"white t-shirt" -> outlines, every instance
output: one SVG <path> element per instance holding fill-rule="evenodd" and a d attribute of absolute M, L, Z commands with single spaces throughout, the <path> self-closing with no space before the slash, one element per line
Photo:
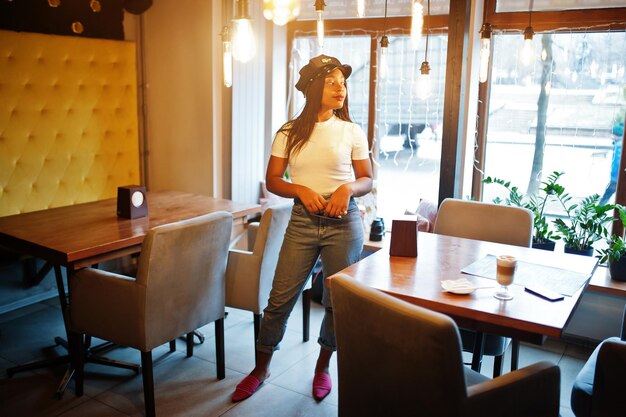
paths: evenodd
<path fill-rule="evenodd" d="M 293 183 L 305 186 L 322 195 L 330 195 L 342 184 L 354 181 L 354 174 L 352 168 L 352 160 L 363 160 L 369 158 L 368 143 L 365 134 L 357 124 L 345 121 L 333 116 L 329 120 L 316 123 L 309 139 L 303 148 L 298 152 L 291 155 L 288 162 L 290 178 Z M 279 131 L 272 145 L 272 155 L 281 158 L 287 158 L 286 149 L 287 135 Z"/>

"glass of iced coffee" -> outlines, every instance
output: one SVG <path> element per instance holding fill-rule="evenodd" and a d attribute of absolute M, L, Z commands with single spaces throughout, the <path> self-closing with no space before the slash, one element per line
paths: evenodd
<path fill-rule="evenodd" d="M 515 257 L 507 255 L 501 255 L 496 257 L 496 280 L 501 287 L 494 293 L 494 297 L 501 300 L 509 300 L 514 297 L 508 292 L 508 286 L 513 283 L 517 262 Z"/>

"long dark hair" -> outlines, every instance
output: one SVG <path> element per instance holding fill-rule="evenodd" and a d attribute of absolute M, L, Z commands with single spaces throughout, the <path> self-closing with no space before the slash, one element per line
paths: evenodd
<path fill-rule="evenodd" d="M 277 132 L 287 134 L 286 150 L 288 159 L 293 154 L 297 154 L 304 146 L 309 139 L 314 128 L 321 105 L 322 94 L 324 89 L 325 77 L 320 77 L 313 80 L 307 90 L 305 106 L 298 116 L 284 124 Z M 334 115 L 345 121 L 352 122 L 349 114 L 348 105 L 348 100 L 347 83 L 345 83 L 346 95 L 342 108 L 334 110 Z"/>

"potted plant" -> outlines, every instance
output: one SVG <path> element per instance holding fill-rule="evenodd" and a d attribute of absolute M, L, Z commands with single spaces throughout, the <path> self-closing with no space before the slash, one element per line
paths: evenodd
<path fill-rule="evenodd" d="M 626 281 L 626 243 L 623 236 L 613 234 L 608 240 L 608 248 L 598 250 L 598 257 L 601 263 L 608 262 L 609 272 L 612 279 L 620 281 Z M 618 211 L 621 222 L 626 228 L 626 209 L 620 205 L 616 205 L 615 207 Z"/>
<path fill-rule="evenodd" d="M 592 256 L 594 251 L 593 244 L 608 235 L 606 224 L 615 220 L 610 213 L 616 206 L 611 204 L 603 205 L 598 205 L 600 197 L 597 193 L 583 199 L 580 203 L 568 205 L 571 198 L 569 195 L 565 194 L 558 197 L 565 211 L 568 222 L 560 218 L 555 219 L 554 223 L 565 244 L 565 252 L 579 254 L 588 256 Z"/>
<path fill-rule="evenodd" d="M 555 241 L 560 239 L 560 236 L 550 229 L 548 222 L 545 216 L 545 210 L 546 204 L 551 196 L 560 197 L 564 195 L 564 187 L 556 183 L 563 173 L 555 171 L 549 175 L 547 180 L 541 183 L 540 193 L 532 195 L 525 200 L 523 195 L 516 186 L 512 186 L 510 182 L 497 178 L 487 177 L 482 182 L 486 184 L 498 184 L 504 187 L 510 194 L 503 200 L 498 197 L 493 200 L 496 204 L 504 204 L 513 206 L 526 208 L 533 212 L 534 217 L 532 247 L 545 250 L 554 250 L 555 245 Z"/>

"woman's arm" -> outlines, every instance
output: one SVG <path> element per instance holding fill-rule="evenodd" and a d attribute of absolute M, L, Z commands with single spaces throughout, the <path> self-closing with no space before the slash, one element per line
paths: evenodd
<path fill-rule="evenodd" d="M 349 202 L 351 196 L 357 197 L 364 195 L 371 191 L 373 183 L 372 176 L 373 178 L 372 169 L 370 158 L 361 160 L 352 160 L 352 164 L 355 175 L 355 181 L 341 185 L 332 195 L 325 209 L 324 214 L 333 217 L 342 216 L 347 210 Z"/>
<path fill-rule="evenodd" d="M 325 209 L 326 200 L 319 194 L 307 187 L 289 182 L 284 180 L 284 174 L 288 165 L 288 159 L 274 156 L 271 156 L 266 171 L 266 186 L 269 191 L 280 196 L 288 198 L 299 198 L 302 203 L 308 212 L 313 213 L 317 213 Z"/>

